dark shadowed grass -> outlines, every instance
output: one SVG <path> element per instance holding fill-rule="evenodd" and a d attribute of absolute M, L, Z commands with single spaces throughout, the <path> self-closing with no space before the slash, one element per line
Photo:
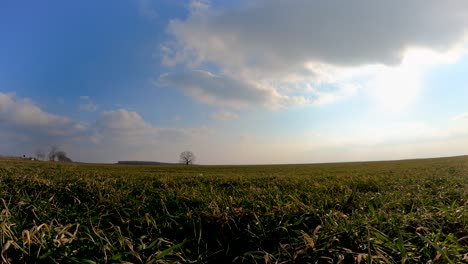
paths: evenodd
<path fill-rule="evenodd" d="M 0 237 L 3 248 L 1 254 L 2 262 L 111 263 L 131 262 L 136 263 L 229 263 L 316 263 L 401 263 L 462 263 L 468 259 L 467 199 L 468 177 L 468 156 L 455 158 L 385 162 L 335 164 L 259 166 L 138 166 L 67 164 L 5 160 L 0 160 Z"/>

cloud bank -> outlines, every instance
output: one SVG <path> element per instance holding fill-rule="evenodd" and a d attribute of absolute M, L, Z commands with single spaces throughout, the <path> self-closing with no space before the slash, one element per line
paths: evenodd
<path fill-rule="evenodd" d="M 468 2 L 456 0 L 443 1 L 431 0 L 405 1 L 401 0 L 384 2 L 368 0 L 348 1 L 319 1 L 299 0 L 295 1 L 265 0 L 255 0 L 242 7 L 227 10 L 204 1 L 192 1 L 189 15 L 185 20 L 175 19 L 168 24 L 167 31 L 173 39 L 160 47 L 163 57 L 162 63 L 167 66 L 181 65 L 187 69 L 182 71 L 172 70 L 160 77 L 165 83 L 183 90 L 188 95 L 199 101 L 212 104 L 217 103 L 231 106 L 266 105 L 274 108 L 300 104 L 319 104 L 337 102 L 326 98 L 334 97 L 342 99 L 354 95 L 338 96 L 344 88 L 352 85 L 363 89 L 370 85 L 371 89 L 380 89 L 380 94 L 400 94 L 408 90 L 415 98 L 421 85 L 418 76 L 408 79 L 397 70 L 413 50 L 428 50 L 435 54 L 444 54 L 455 50 L 460 52 L 465 47 L 468 25 Z M 397 79 L 390 88 L 382 84 L 382 79 Z M 370 70 L 360 71 L 364 66 L 377 66 Z M 416 75 L 421 72 L 407 65 Z M 346 75 L 351 70 L 355 70 L 353 75 Z M 394 91 L 396 85 L 400 90 Z M 307 90 L 308 85 L 314 88 Z"/>

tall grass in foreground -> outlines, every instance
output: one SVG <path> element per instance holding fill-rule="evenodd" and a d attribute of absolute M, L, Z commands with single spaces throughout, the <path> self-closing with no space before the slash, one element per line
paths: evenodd
<path fill-rule="evenodd" d="M 215 166 L 163 167 L 69 164 L 0 160 L 0 237 L 2 263 L 219 263 L 461 263 L 468 260 L 467 196 L 468 184 L 468 157 L 389 162 L 306 165 L 258 166 Z"/>

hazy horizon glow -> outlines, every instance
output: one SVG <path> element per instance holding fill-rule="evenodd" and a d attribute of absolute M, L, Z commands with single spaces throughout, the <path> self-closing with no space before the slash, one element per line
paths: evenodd
<path fill-rule="evenodd" d="M 2 155 L 33 155 L 38 148 L 46 151 L 52 145 L 59 145 L 73 160 L 85 162 L 115 162 L 122 160 L 177 162 L 180 151 L 192 150 L 199 164 L 248 164 L 301 163 L 420 158 L 468 154 L 468 2 L 460 0 L 443 1 L 429 0 L 378 2 L 370 0 L 342 1 L 289 1 L 269 0 L 239 1 L 234 4 L 223 1 L 177 1 L 165 0 L 111 1 L 66 3 L 58 0 L 49 0 L 44 3 L 2 3 L 0 7 L 0 142 Z"/>

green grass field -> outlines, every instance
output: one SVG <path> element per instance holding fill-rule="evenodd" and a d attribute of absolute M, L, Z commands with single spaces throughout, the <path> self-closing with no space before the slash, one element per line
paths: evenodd
<path fill-rule="evenodd" d="M 213 263 L 450 263 L 463 263 L 468 260 L 468 216 L 467 212 L 468 168 L 468 157 L 384 162 L 302 165 L 248 166 L 139 166 L 70 164 L 0 159 L 0 237 L 2 245 L 1 262 L 8 263 Z"/>

